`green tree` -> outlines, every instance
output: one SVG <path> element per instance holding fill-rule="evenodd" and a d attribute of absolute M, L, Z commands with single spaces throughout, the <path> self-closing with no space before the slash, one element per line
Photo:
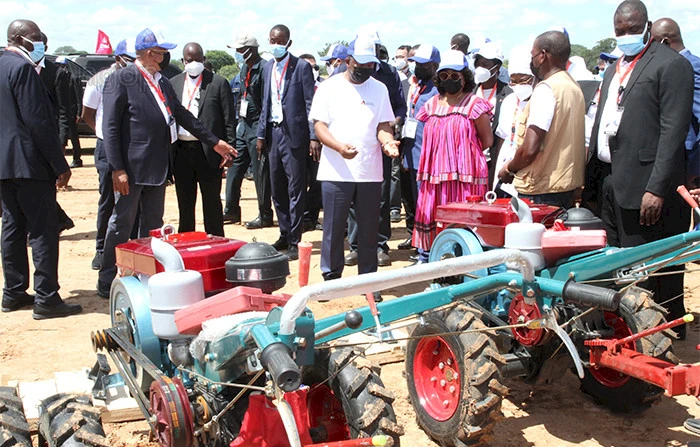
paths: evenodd
<path fill-rule="evenodd" d="M 54 54 L 59 55 L 64 55 L 80 53 L 74 47 L 70 46 L 60 46 L 55 50 Z"/>
<path fill-rule="evenodd" d="M 590 49 L 582 45 L 574 44 L 571 45 L 571 56 L 581 56 L 584 60 L 588 69 L 591 70 L 597 65 L 600 54 L 604 52 L 609 53 L 615 48 L 616 44 L 615 38 L 606 38 L 599 41 Z"/>
<path fill-rule="evenodd" d="M 182 70 L 184 70 L 184 65 L 180 59 L 171 59 L 170 63 L 176 66 Z"/>
<path fill-rule="evenodd" d="M 219 73 L 219 71 L 222 67 L 235 64 L 235 59 L 230 54 L 225 51 L 217 50 L 208 50 L 205 54 L 207 61 L 211 63 L 213 68 L 213 72 Z"/>
<path fill-rule="evenodd" d="M 233 64 L 229 65 L 227 65 L 220 68 L 221 69 L 216 72 L 220 75 L 230 81 L 232 79 L 237 75 L 240 73 L 240 69 L 237 65 Z"/>

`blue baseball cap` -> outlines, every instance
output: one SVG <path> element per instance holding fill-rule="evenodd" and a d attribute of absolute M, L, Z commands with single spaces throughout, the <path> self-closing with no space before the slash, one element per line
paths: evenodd
<path fill-rule="evenodd" d="M 137 35 L 135 45 L 135 50 L 143 50 L 152 48 L 157 47 L 163 48 L 169 50 L 174 49 L 177 45 L 172 43 L 166 42 L 165 43 L 164 38 L 160 32 L 155 32 L 149 28 L 146 28 Z"/>
<path fill-rule="evenodd" d="M 327 61 L 333 59 L 341 59 L 343 60 L 347 58 L 348 54 L 348 48 L 341 44 L 332 44 L 325 56 L 319 58 L 323 61 Z"/>
<path fill-rule="evenodd" d="M 434 62 L 439 64 L 441 61 L 440 53 L 438 49 L 432 45 L 426 44 L 421 44 L 416 50 L 414 55 L 407 58 L 410 61 L 414 61 L 418 63 L 423 63 Z"/>
<path fill-rule="evenodd" d="M 442 70 L 449 69 L 457 71 L 460 71 L 469 66 L 468 65 L 465 55 L 461 51 L 455 50 L 450 50 L 445 52 L 444 56 L 441 61 L 438 72 Z"/>
<path fill-rule="evenodd" d="M 360 36 L 350 43 L 348 51 L 348 55 L 353 57 L 359 64 L 364 64 L 372 62 L 379 64 L 379 61 L 376 56 L 375 40 L 369 36 Z"/>
<path fill-rule="evenodd" d="M 117 45 L 114 51 L 114 56 L 120 56 L 125 55 L 130 57 L 134 59 L 137 57 L 135 51 L 136 51 L 135 46 L 135 38 L 125 39 L 120 41 Z"/>

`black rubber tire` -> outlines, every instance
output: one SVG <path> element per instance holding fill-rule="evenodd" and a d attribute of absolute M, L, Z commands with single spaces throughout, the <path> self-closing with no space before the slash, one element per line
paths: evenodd
<path fill-rule="evenodd" d="M 405 431 L 396 421 L 396 417 L 392 405 L 394 398 L 393 393 L 385 388 L 379 376 L 380 367 L 368 360 L 358 351 L 348 348 L 316 350 L 314 366 L 303 369 L 303 383 L 310 386 L 328 380 L 326 383 L 341 402 L 352 439 L 370 437 L 378 435 L 385 435 L 389 438 L 386 446 L 400 447 L 400 437 Z"/>
<path fill-rule="evenodd" d="M 60 447 L 110 447 L 101 423 L 100 410 L 92 405 L 90 396 L 60 393 L 43 400 L 40 405 L 39 436 L 39 446 Z"/>
<path fill-rule="evenodd" d="M 15 388 L 9 387 L 0 387 L 0 447 L 9 447 L 13 446 L 22 447 L 31 447 L 30 429 L 25 417 L 21 400 L 17 395 Z"/>
<path fill-rule="evenodd" d="M 457 359 L 459 373 L 461 377 L 460 403 L 454 414 L 448 420 L 440 421 L 431 416 L 420 402 L 414 380 L 414 365 L 416 349 L 421 339 L 412 339 L 408 341 L 405 366 L 409 397 L 413 405 L 419 426 L 434 440 L 442 446 L 450 447 L 477 446 L 490 442 L 495 423 L 501 418 L 501 403 L 508 390 L 502 383 L 499 370 L 505 363 L 504 357 L 499 353 L 494 339 L 485 332 L 441 335 Z M 450 310 L 435 312 L 424 316 L 424 324 L 418 326 L 411 335 L 420 337 L 459 331 L 478 329 L 486 327 L 474 309 L 462 304 Z"/>
<path fill-rule="evenodd" d="M 585 369 L 585 375 L 581 382 L 581 390 L 592 397 L 598 404 L 608 407 L 611 411 L 619 413 L 632 413 L 644 411 L 660 400 L 664 390 L 660 388 L 640 380 L 631 378 L 628 382 L 619 387 L 613 388 L 606 386 L 597 380 L 589 371 Z M 665 321 L 663 314 L 647 292 L 642 289 L 634 288 L 627 292 L 621 299 L 618 313 L 632 332 L 636 333 L 657 326 Z M 667 361 L 673 362 L 676 358 L 673 354 L 672 340 L 668 331 L 663 331 L 638 340 L 635 345 L 638 352 Z"/>

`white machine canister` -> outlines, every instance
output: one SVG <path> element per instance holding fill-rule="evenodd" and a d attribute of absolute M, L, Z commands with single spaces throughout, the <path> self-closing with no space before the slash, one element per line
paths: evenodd
<path fill-rule="evenodd" d="M 198 272 L 186 270 L 179 272 L 164 272 L 155 274 L 149 279 L 150 303 L 153 331 L 156 336 L 163 339 L 175 339 L 181 337 L 175 323 L 175 312 L 205 299 L 202 275 Z"/>
<path fill-rule="evenodd" d="M 175 339 L 188 337 L 179 334 L 175 321 L 175 312 L 205 299 L 202 275 L 198 271 L 185 270 L 182 258 L 175 248 L 163 241 L 153 238 L 151 244 L 155 258 L 164 266 L 165 271 L 151 276 L 148 281 L 148 287 L 150 294 L 150 300 L 151 316 L 154 335 L 163 339 Z"/>
<path fill-rule="evenodd" d="M 546 264 L 542 249 L 541 242 L 542 236 L 546 230 L 545 226 L 540 223 L 533 223 L 531 210 L 525 202 L 514 197 L 511 200 L 511 205 L 514 211 L 519 216 L 519 222 L 506 225 L 504 247 L 511 249 L 519 249 L 530 260 L 535 270 L 541 270 Z"/>

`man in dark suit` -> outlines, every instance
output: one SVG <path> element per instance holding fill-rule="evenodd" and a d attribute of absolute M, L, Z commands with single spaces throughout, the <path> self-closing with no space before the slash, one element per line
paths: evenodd
<path fill-rule="evenodd" d="M 263 68 L 263 87 L 262 108 L 258 127 L 256 148 L 259 154 L 267 152 L 270 165 L 272 195 L 280 229 L 280 238 L 272 245 L 278 250 L 287 250 L 288 257 L 293 260 L 298 258 L 297 244 L 300 242 L 305 204 L 306 176 L 306 160 L 309 153 L 318 155 L 321 148 L 308 117 L 315 88 L 315 82 L 311 66 L 307 62 L 289 54 L 288 49 L 292 43 L 289 29 L 284 25 L 277 25 L 270 30 L 269 41 L 274 59 L 267 62 Z"/>
<path fill-rule="evenodd" d="M 1 204 L 3 212 L 2 227 L 2 264 L 5 282 L 2 300 L 2 312 L 11 312 L 33 304 L 33 319 L 42 319 L 67 316 L 82 312 L 81 305 L 64 303 L 58 292 L 58 260 L 59 256 L 56 187 L 65 186 L 72 173 L 64 157 L 55 124 L 53 109 L 47 90 L 35 70 L 35 65 L 43 56 L 43 44 L 38 26 L 33 22 L 26 20 L 15 20 L 8 27 L 8 46 L 0 60 L 0 169 Z M 31 247 L 35 270 L 33 283 L 36 296 L 29 295 L 26 291 L 29 285 L 29 273 L 27 241 Z"/>
<path fill-rule="evenodd" d="M 179 232 L 195 231 L 195 210 L 197 187 L 198 183 L 201 192 L 205 231 L 209 234 L 224 236 L 223 211 L 220 198 L 222 178 L 221 156 L 211 147 L 204 144 L 182 127 L 178 125 L 178 140 L 173 146 L 174 165 L 173 170 L 179 210 Z M 232 93 L 227 80 L 222 77 L 204 69 L 204 52 L 200 44 L 192 42 L 186 45 L 183 50 L 184 72 L 171 79 L 173 88 L 181 104 L 201 121 L 203 125 L 219 138 L 235 146 L 236 120 Z"/>
<path fill-rule="evenodd" d="M 486 148 L 488 151 L 489 180 L 488 185 L 494 184 L 495 167 L 498 156 L 499 147 L 496 142 L 496 129 L 498 128 L 501 105 L 506 96 L 513 92 L 508 84 L 498 79 L 499 73 L 503 63 L 504 56 L 500 45 L 494 42 L 487 42 L 483 44 L 475 55 L 474 64 L 476 68 L 475 75 L 475 81 L 477 85 L 474 93 L 478 96 L 487 100 L 494 106 L 492 124 L 492 129 L 494 136 L 494 143 L 490 148 Z"/>
<path fill-rule="evenodd" d="M 107 78 L 103 96 L 103 125 L 104 147 L 112 174 L 115 197 L 114 210 L 109 222 L 105 242 L 103 264 L 99 272 L 97 292 L 100 297 L 108 298 L 110 286 L 116 274 L 115 246 L 128 240 L 138 210 L 140 209 L 139 237 L 147 237 L 150 230 L 161 227 L 164 209 L 165 183 L 170 168 L 171 146 L 177 139 L 177 125 L 182 126 L 200 140 L 203 145 L 212 147 L 222 158 L 222 163 L 231 160 L 231 154 L 235 154 L 235 149 L 208 130 L 181 104 L 171 84 L 159 71 L 167 67 L 170 59 L 169 50 L 177 45 L 164 41 L 162 36 L 147 28 L 138 34 L 135 45 L 137 57 L 135 64 L 115 72 Z"/>
<path fill-rule="evenodd" d="M 619 5 L 614 16 L 614 26 L 619 48 L 625 54 L 605 74 L 601 89 L 600 101 L 593 127 L 589 155 L 595 159 L 611 163 L 611 174 L 604 182 L 604 200 L 610 204 L 603 207 L 602 218 L 608 234 L 608 240 L 622 247 L 636 246 L 687 231 L 689 226 L 689 209 L 675 191 L 677 186 L 684 183 L 684 143 L 690 125 L 693 96 L 693 69 L 687 60 L 671 49 L 652 40 L 646 6 L 638 0 L 626 0 Z M 680 296 L 664 305 L 670 310 L 670 318 L 678 318 L 685 313 L 683 301 L 683 274 L 677 274 L 659 277 L 653 277 L 642 286 L 653 292 L 655 301 L 662 302 Z M 684 336 L 685 325 L 678 328 L 679 335 Z"/>

